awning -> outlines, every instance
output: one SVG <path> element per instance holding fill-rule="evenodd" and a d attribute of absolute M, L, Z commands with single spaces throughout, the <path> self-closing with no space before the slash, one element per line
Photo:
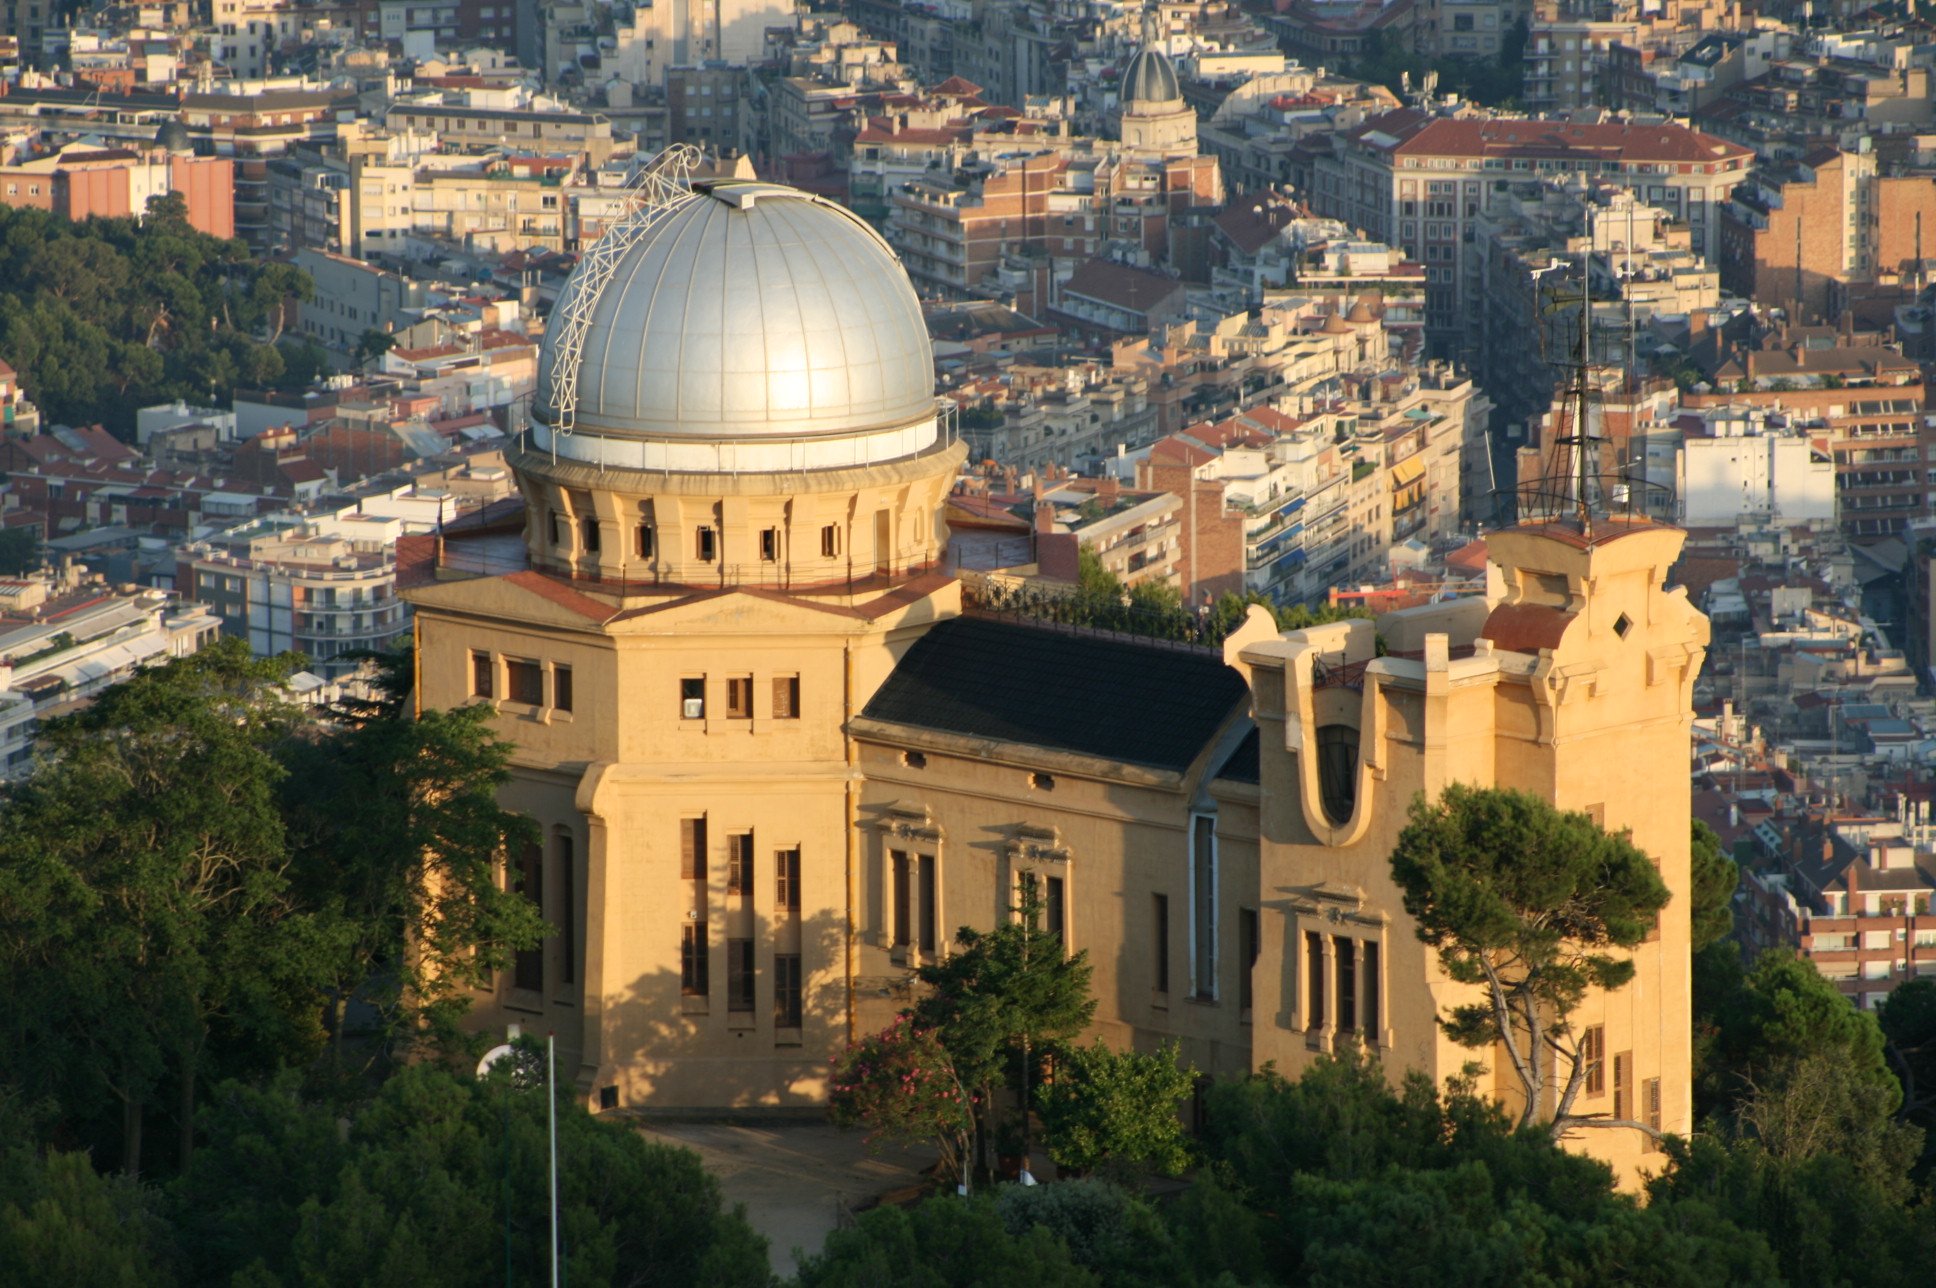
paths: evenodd
<path fill-rule="evenodd" d="M 1420 455 L 1414 455 L 1399 462 L 1391 467 L 1391 473 L 1394 490 L 1407 487 L 1419 481 L 1423 476 L 1425 467 Z"/>

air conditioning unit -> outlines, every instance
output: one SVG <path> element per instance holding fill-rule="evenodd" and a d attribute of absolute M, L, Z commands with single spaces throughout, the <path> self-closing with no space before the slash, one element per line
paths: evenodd
<path fill-rule="evenodd" d="M 703 717 L 704 700 L 700 698 L 684 698 L 683 703 L 683 716 L 687 719 L 699 719 Z"/>

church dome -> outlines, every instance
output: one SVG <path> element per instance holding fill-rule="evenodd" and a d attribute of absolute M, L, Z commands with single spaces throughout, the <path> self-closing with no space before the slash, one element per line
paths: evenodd
<path fill-rule="evenodd" d="M 1173 110 L 1182 100 L 1179 80 L 1169 58 L 1159 50 L 1145 47 L 1133 57 L 1124 75 L 1121 91 L 1121 99 L 1125 112 Z"/>
<path fill-rule="evenodd" d="M 154 140 L 155 145 L 173 154 L 188 153 L 193 151 L 192 141 L 187 129 L 178 117 L 172 117 L 164 121 L 157 131 Z"/>
<path fill-rule="evenodd" d="M 918 299 L 892 249 L 858 217 L 832 202 L 791 188 L 763 183 L 722 181 L 704 185 L 655 216 L 636 240 L 620 249 L 601 288 L 598 249 L 587 253 L 561 293 L 542 346 L 534 408 L 539 444 L 576 459 L 621 466 L 697 470 L 822 468 L 871 463 L 919 452 L 937 436 L 932 350 Z M 595 289 L 579 327 L 570 322 L 579 295 Z"/>

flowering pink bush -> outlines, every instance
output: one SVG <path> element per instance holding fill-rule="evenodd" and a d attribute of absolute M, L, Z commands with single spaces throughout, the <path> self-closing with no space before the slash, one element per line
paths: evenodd
<path fill-rule="evenodd" d="M 933 1030 L 916 1028 L 908 1016 L 902 1016 L 880 1033 L 858 1041 L 833 1061 L 830 1102 L 831 1118 L 840 1125 L 865 1127 L 870 1144 L 884 1139 L 907 1143 L 934 1142 L 947 1169 L 963 1179 L 972 1129 L 974 1098 L 962 1089 L 951 1060 Z"/>

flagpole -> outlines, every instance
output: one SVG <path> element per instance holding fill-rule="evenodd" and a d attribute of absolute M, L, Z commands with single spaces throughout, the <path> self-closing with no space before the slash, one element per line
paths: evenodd
<path fill-rule="evenodd" d="M 550 1216 L 551 1282 L 552 1288 L 559 1288 L 559 1258 L 557 1148 L 556 1100 L 555 1091 L 555 1032 L 547 1034 L 547 1083 L 550 1147 Z"/>

